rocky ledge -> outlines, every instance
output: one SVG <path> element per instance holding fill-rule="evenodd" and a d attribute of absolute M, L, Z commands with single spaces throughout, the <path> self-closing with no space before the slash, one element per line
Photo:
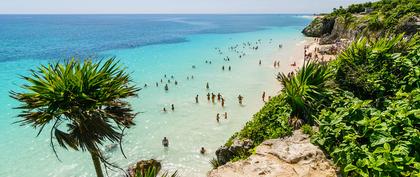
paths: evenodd
<path fill-rule="evenodd" d="M 299 130 L 294 131 L 292 136 L 287 137 L 280 139 L 273 139 L 265 141 L 256 148 L 256 153 L 246 159 L 235 162 L 229 162 L 209 172 L 207 177 L 256 177 L 260 176 L 269 177 L 303 177 L 307 176 L 328 177 L 333 177 L 337 176 L 335 167 L 329 161 L 318 147 L 310 143 L 310 139 L 308 135 L 304 134 Z"/>

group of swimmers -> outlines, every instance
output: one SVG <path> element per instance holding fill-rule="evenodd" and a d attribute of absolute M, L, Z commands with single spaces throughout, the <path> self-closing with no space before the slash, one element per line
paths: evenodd
<path fill-rule="evenodd" d="M 225 70 L 225 66 L 223 64 L 222 68 L 223 72 Z M 230 72 L 231 70 L 231 66 L 229 64 L 228 69 Z"/>
<path fill-rule="evenodd" d="M 226 106 L 225 105 L 225 99 L 219 92 L 217 95 L 213 93 L 207 93 L 207 100 L 215 103 L 217 97 L 217 101 L 220 102 L 222 107 Z M 242 43 L 242 49 L 248 48 L 252 50 L 258 50 L 261 43 L 261 39 L 260 39 L 254 43 L 256 44 L 250 42 Z M 230 50 L 238 54 L 239 59 L 247 55 L 245 51 L 241 51 L 238 44 L 227 48 Z M 219 113 L 216 114 L 216 121 L 219 122 L 222 115 L 226 120 L 228 117 L 228 113 L 224 112 L 223 114 Z M 164 137 L 161 144 L 165 147 L 169 147 L 169 141 L 167 137 Z M 243 104 L 244 97 L 239 94 L 237 98 L 240 105 L 244 105 Z M 171 81 L 169 78 L 166 84 L 165 82 L 165 90 L 168 91 L 169 89 L 168 83 L 170 85 Z M 221 70 L 225 70 L 227 67 L 227 70 L 231 71 L 232 67 L 223 65 Z M 223 55 L 223 51 L 219 48 L 215 48 L 219 55 Z M 206 149 L 203 147 L 201 147 L 200 151 L 201 155 L 206 153 Z M 230 61 L 230 57 L 228 55 L 222 59 L 226 62 Z M 275 61 L 274 67 L 280 67 L 280 61 Z M 195 97 L 195 103 L 199 103 L 199 96 L 198 93 Z M 266 94 L 267 93 L 263 92 L 262 99 L 265 103 L 266 98 Z M 171 75 L 174 84 L 176 85 L 179 83 Z M 187 80 L 194 79 L 193 75 L 187 76 Z M 204 60 L 206 64 L 212 64 L 212 61 L 208 60 Z M 174 104 L 171 104 L 171 110 L 175 112 L 175 108 Z M 210 88 L 208 81 L 206 84 L 206 89 L 209 90 Z M 259 65 L 261 65 L 263 61 L 259 60 Z M 156 81 L 156 88 L 160 84 Z M 164 106 L 163 111 L 168 112 Z M 197 67 L 193 64 L 192 67 L 194 69 Z M 161 78 L 160 83 L 163 84 L 163 80 Z M 165 74 L 163 78 L 168 78 Z M 271 96 L 268 96 L 268 100 L 270 100 Z M 282 48 L 281 44 L 277 47 Z M 272 43 L 272 39 L 270 39 L 270 44 Z M 144 85 L 147 87 L 147 84 Z"/>
<path fill-rule="evenodd" d="M 168 148 L 169 146 L 169 141 L 167 137 L 165 137 L 162 139 L 162 143 L 163 147 Z M 203 147 L 201 147 L 200 150 L 200 154 L 205 154 L 206 153 L 206 149 Z"/>
<path fill-rule="evenodd" d="M 215 103 L 216 95 L 217 97 L 217 101 L 221 102 L 221 106 L 224 107 L 225 103 L 225 100 L 221 94 L 219 92 L 217 95 L 213 93 L 209 94 L 211 93 L 207 93 L 207 100 L 210 101 L 211 99 L 212 103 Z M 198 94 L 196 97 L 196 102 L 198 102 L 197 98 Z"/>
<path fill-rule="evenodd" d="M 175 109 L 174 104 L 171 104 L 171 110 L 174 111 L 175 111 Z M 162 110 L 163 112 L 167 112 L 167 110 L 164 106 Z"/>
<path fill-rule="evenodd" d="M 274 68 L 276 68 L 280 67 L 280 61 L 276 60 L 274 62 Z"/>
<path fill-rule="evenodd" d="M 219 124 L 220 120 L 220 113 L 217 113 L 216 116 L 216 120 Z M 228 115 L 226 111 L 224 114 L 223 114 L 225 119 L 229 118 L 228 117 Z"/>

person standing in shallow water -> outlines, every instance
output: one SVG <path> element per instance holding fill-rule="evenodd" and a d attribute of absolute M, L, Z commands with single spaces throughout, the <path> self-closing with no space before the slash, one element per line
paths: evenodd
<path fill-rule="evenodd" d="M 210 101 L 210 93 L 208 93 L 207 96 L 208 101 Z"/>
<path fill-rule="evenodd" d="M 169 89 L 167 83 L 165 86 L 165 91 L 168 91 Z"/>
<path fill-rule="evenodd" d="M 243 97 L 244 96 L 239 95 L 238 98 L 239 104 L 242 105 Z"/>
<path fill-rule="evenodd" d="M 222 108 L 223 106 L 224 108 L 225 100 L 222 96 L 221 101 Z"/>
<path fill-rule="evenodd" d="M 224 118 L 227 119 L 228 115 L 226 111 L 224 114 Z"/>
<path fill-rule="evenodd" d="M 171 104 L 171 110 L 174 111 L 175 110 L 174 105 L 175 104 Z"/>
<path fill-rule="evenodd" d="M 265 90 L 262 95 L 262 99 L 265 103 L 265 94 L 266 96 Z"/>
<path fill-rule="evenodd" d="M 206 87 L 207 91 L 209 88 L 209 83 L 207 82 Z"/>
<path fill-rule="evenodd" d="M 216 118 L 216 119 L 219 124 L 220 119 L 220 115 L 221 114 L 217 113 Z"/>
<path fill-rule="evenodd" d="M 169 146 L 169 142 L 167 138 L 165 136 L 162 141 L 162 145 L 165 147 L 168 147 Z"/>
<path fill-rule="evenodd" d="M 199 95 L 196 95 L 195 99 L 196 103 L 200 102 L 198 100 Z"/>
<path fill-rule="evenodd" d="M 203 147 L 201 147 L 200 153 L 204 155 L 206 152 L 205 148 Z"/>

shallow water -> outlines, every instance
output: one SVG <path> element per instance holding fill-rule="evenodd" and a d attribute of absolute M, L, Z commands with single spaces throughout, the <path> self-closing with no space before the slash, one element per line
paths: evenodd
<path fill-rule="evenodd" d="M 134 82 L 142 87 L 146 82 L 149 86 L 140 90 L 139 97 L 131 100 L 134 110 L 140 112 L 135 121 L 137 125 L 127 131 L 123 143 L 125 153 L 129 159 L 124 159 L 118 150 L 109 153 L 110 160 L 124 168 L 140 159 L 155 158 L 163 161 L 164 169 L 179 170 L 183 176 L 204 176 L 211 167 L 209 161 L 214 155 L 214 151 L 228 139 L 234 132 L 239 130 L 262 106 L 261 95 L 264 90 L 269 95 L 275 95 L 280 89 L 275 77 L 277 72 L 289 69 L 290 56 L 303 37 L 300 32 L 309 19 L 292 16 L 275 16 L 254 16 L 228 16 L 226 21 L 222 16 L 193 16 L 185 17 L 174 16 L 156 17 L 148 23 L 156 25 L 156 27 L 147 26 L 147 34 L 154 35 L 153 29 L 160 29 L 169 20 L 169 24 L 182 24 L 179 28 L 171 26 L 175 29 L 162 30 L 155 33 L 165 37 L 153 39 L 138 39 L 128 42 L 135 46 L 127 47 L 124 42 L 132 39 L 125 36 L 145 35 L 135 29 L 143 24 L 135 24 L 117 35 L 107 34 L 106 29 L 95 26 L 96 31 L 102 31 L 100 36 L 107 38 L 89 38 L 83 33 L 67 31 L 66 34 L 80 34 L 70 44 L 74 50 L 68 50 L 69 54 L 79 53 L 84 47 L 99 43 L 106 43 L 86 49 L 98 56 L 116 56 L 132 74 Z M 27 40 L 20 50 L 13 52 L 0 51 L 0 87 L 0 102 L 3 106 L 0 116 L 0 158 L 2 162 L 0 169 L 0 176 L 95 176 L 88 153 L 59 150 L 60 162 L 55 158 L 49 145 L 48 133 L 43 133 L 39 138 L 35 137 L 36 131 L 29 127 L 22 127 L 12 124 L 18 111 L 11 109 L 18 104 L 6 96 L 10 90 L 18 90 L 21 83 L 17 75 L 27 73 L 28 69 L 51 60 L 40 60 L 41 56 L 48 58 L 60 55 L 50 51 L 64 45 L 66 40 L 57 37 L 56 42 L 51 42 L 48 50 L 42 52 L 43 48 L 27 49 L 28 45 Z M 228 47 L 245 42 L 255 42 L 261 38 L 258 51 L 241 48 L 247 55 L 240 59 L 236 53 L 229 51 Z M 208 92 L 221 93 L 226 99 L 225 107 L 207 101 L 205 96 Z M 174 79 L 169 85 L 169 91 L 165 92 L 160 80 L 166 81 L 173 75 L 178 84 L 174 85 Z M 167 149 L 162 148 L 161 141 L 163 137 L 168 137 L 171 146 Z M 221 118 L 220 124 L 216 122 L 216 113 L 228 113 L 228 119 Z M 123 22 L 115 24 L 119 29 L 124 22 L 131 22 L 134 17 L 124 16 Z M 274 59 L 282 61 L 280 69 L 273 69 L 272 64 Z M 238 93 L 244 96 L 244 105 L 240 106 L 237 102 Z M 202 146 L 207 149 L 207 155 L 200 155 L 199 150 Z M 46 45 L 48 41 L 32 41 L 31 43 Z M 23 42 L 18 39 L 13 40 L 9 39 L 8 43 Z M 199 103 L 196 105 L 194 97 L 199 94 Z M 175 111 L 170 111 L 170 104 L 175 104 Z M 223 55 L 219 54 L 215 47 L 221 48 Z M 168 109 L 167 114 L 161 111 L 164 106 Z M 117 176 L 121 173 L 110 172 L 111 176 Z M 229 62 L 223 60 L 225 56 L 231 57 Z M 0 29 L 1 35 L 5 38 L 4 30 Z M 205 86 L 208 81 L 210 86 L 208 91 Z M 277 44 L 283 44 L 283 48 L 279 49 Z M 212 64 L 205 64 L 206 60 L 212 61 Z M 262 60 L 262 66 L 258 65 L 258 60 Z M 228 65 L 232 67 L 232 71 L 227 70 Z M 29 21 L 33 24 L 40 25 L 35 21 Z M 70 26 L 58 25 L 66 29 Z M 117 29 L 108 33 L 118 33 Z M 159 82 L 159 87 L 155 87 L 155 82 Z M 178 31 L 172 35 L 171 30 Z M 186 79 L 193 75 L 194 79 Z M 4 47 L 6 42 L 0 42 Z M 27 55 L 20 54 L 27 51 Z M 164 73 L 168 78 L 164 80 Z M 197 66 L 194 70 L 191 65 Z M 224 64 L 225 71 L 221 70 Z M 105 22 L 107 18 L 101 19 Z M 247 26 L 254 23 L 252 27 Z"/>

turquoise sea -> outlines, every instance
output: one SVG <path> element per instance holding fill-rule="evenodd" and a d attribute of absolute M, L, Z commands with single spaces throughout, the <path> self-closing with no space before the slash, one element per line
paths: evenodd
<path fill-rule="evenodd" d="M 269 95 L 275 95 L 280 89 L 279 83 L 275 80 L 276 73 L 291 70 L 288 62 L 293 61 L 290 57 L 298 44 L 305 38 L 299 32 L 312 20 L 300 15 L 0 15 L 0 102 L 2 106 L 0 114 L 0 177 L 91 177 L 95 176 L 89 153 L 64 150 L 57 147 L 62 162 L 57 160 L 49 144 L 49 135 L 47 131 L 36 137 L 37 131 L 30 127 L 13 124 L 17 119 L 18 112 L 12 108 L 19 105 L 7 95 L 10 90 L 19 90 L 20 80 L 18 76 L 28 74 L 28 70 L 45 63 L 66 60 L 73 56 L 80 58 L 89 57 L 96 59 L 115 57 L 120 60 L 132 74 L 134 82 L 143 88 L 139 93 L 139 97 L 131 100 L 134 110 L 141 113 L 136 117 L 136 126 L 127 130 L 123 142 L 124 151 L 128 158 L 124 158 L 118 150 L 107 152 L 111 161 L 124 168 L 142 159 L 154 158 L 162 161 L 165 170 L 178 170 L 182 176 L 204 176 L 211 168 L 209 160 L 213 158 L 215 150 L 244 125 L 262 106 L 261 94 L 264 90 Z M 206 93 L 221 93 L 226 99 L 225 107 L 207 101 Z M 164 136 L 170 140 L 170 148 L 164 149 L 160 143 Z M 216 122 L 216 114 L 228 112 L 228 119 L 221 118 L 220 124 Z M 244 105 L 240 106 L 236 101 L 239 94 L 244 95 Z M 161 79 L 166 83 L 170 80 L 169 91 L 165 92 Z M 273 68 L 273 60 L 280 60 L 281 68 Z M 207 154 L 201 155 L 199 151 L 201 147 L 207 148 Z M 110 176 L 121 176 L 120 172 L 109 171 Z M 195 104 L 195 97 L 198 93 L 200 102 Z M 170 110 L 170 104 L 175 104 L 175 111 Z M 165 113 L 161 111 L 164 106 L 170 111 Z M 228 48 L 237 45 L 235 51 Z M 258 50 L 251 49 L 252 46 L 258 46 Z M 208 81 L 210 89 L 205 89 Z M 278 44 L 282 44 L 283 48 L 279 49 Z M 232 68 L 229 72 L 228 65 Z M 179 84 L 174 84 L 175 79 Z M 223 60 L 229 57 L 229 61 Z"/>

